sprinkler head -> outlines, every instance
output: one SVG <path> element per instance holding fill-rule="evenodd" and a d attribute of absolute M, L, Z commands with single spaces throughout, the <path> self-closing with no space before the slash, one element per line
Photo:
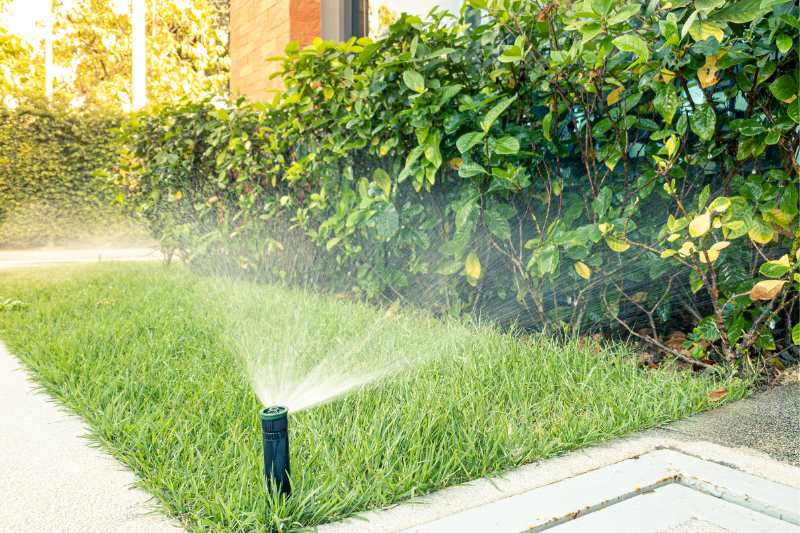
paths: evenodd
<path fill-rule="evenodd" d="M 289 463 L 288 432 L 288 408 L 281 406 L 271 406 L 261 410 L 260 414 L 263 438 L 264 472 L 265 480 L 268 487 L 272 485 L 278 488 L 280 493 L 288 496 L 291 492 L 289 477 L 290 468 Z"/>

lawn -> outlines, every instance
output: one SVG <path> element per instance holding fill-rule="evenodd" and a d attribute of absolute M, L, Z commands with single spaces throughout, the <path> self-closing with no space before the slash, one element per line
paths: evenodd
<path fill-rule="evenodd" d="M 18 299 L 27 304 L 23 309 L 0 311 L 0 337 L 33 371 L 44 388 L 89 422 L 93 438 L 141 476 L 141 484 L 190 530 L 290 530 L 317 525 L 445 487 L 709 409 L 708 392 L 723 385 L 729 389 L 725 402 L 747 394 L 747 385 L 735 379 L 702 377 L 668 370 L 642 370 L 624 346 L 601 346 L 591 341 L 560 343 L 541 336 L 526 337 L 452 321 L 440 321 L 409 310 L 387 310 L 297 290 L 197 277 L 178 267 L 120 264 L 53 268 L 0 273 L 0 297 Z M 343 377 L 388 372 L 387 376 L 329 402 L 290 414 L 293 495 L 283 502 L 266 496 L 261 476 L 259 402 L 248 380 L 251 367 L 268 368 L 260 380 L 279 380 L 284 388 L 323 360 L 316 373 L 334 385 Z"/>

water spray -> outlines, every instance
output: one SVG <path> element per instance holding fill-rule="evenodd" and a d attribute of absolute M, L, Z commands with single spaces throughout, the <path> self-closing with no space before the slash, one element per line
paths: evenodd
<path fill-rule="evenodd" d="M 273 486 L 277 487 L 279 493 L 288 496 L 291 492 L 289 476 L 290 470 L 288 440 L 288 408 L 281 406 L 272 406 L 262 409 L 260 413 L 263 438 L 264 474 L 267 487 Z"/>

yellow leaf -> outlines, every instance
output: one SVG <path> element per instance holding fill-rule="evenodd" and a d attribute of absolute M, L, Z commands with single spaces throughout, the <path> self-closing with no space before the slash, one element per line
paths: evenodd
<path fill-rule="evenodd" d="M 673 242 L 678 239 L 680 238 L 680 234 L 676 233 L 673 233 L 669 235 L 667 239 L 668 242 Z"/>
<path fill-rule="evenodd" d="M 718 252 L 726 248 L 730 245 L 730 241 L 720 241 L 711 246 L 710 250 Z"/>
<path fill-rule="evenodd" d="M 584 263 L 580 261 L 578 261 L 574 264 L 574 268 L 577 274 L 584 279 L 589 280 L 592 274 L 591 269 Z"/>
<path fill-rule="evenodd" d="M 788 228 L 792 221 L 794 217 L 794 215 L 785 212 L 778 208 L 771 208 L 768 212 L 764 213 L 764 219 L 774 223 L 784 228 Z"/>
<path fill-rule="evenodd" d="M 710 204 L 709 208 L 715 212 L 720 213 L 724 212 L 731 206 L 731 202 L 729 198 L 725 197 L 717 197 Z"/>
<path fill-rule="evenodd" d="M 702 88 L 706 88 L 714 85 L 719 81 L 717 77 L 718 69 L 716 65 L 717 60 L 717 56 L 707 56 L 704 65 L 697 70 L 698 79 Z"/>
<path fill-rule="evenodd" d="M 606 242 L 609 248 L 614 251 L 620 253 L 624 252 L 630 248 L 630 244 L 626 242 L 610 237 L 606 238 Z"/>
<path fill-rule="evenodd" d="M 610 106 L 618 102 L 625 87 L 618 87 L 609 93 L 607 97 L 607 104 Z"/>
<path fill-rule="evenodd" d="M 668 258 L 672 256 L 676 253 L 676 251 L 672 249 L 667 249 L 662 252 L 661 251 L 660 257 L 663 258 Z"/>
<path fill-rule="evenodd" d="M 176 200 L 180 200 L 181 199 L 183 195 L 181 191 L 177 191 L 175 194 L 175 198 Z"/>
<path fill-rule="evenodd" d="M 724 32 L 722 28 L 713 23 L 707 22 L 695 22 L 690 29 L 690 34 L 695 41 L 702 41 L 710 37 L 715 37 L 718 42 L 722 43 L 724 36 Z"/>
<path fill-rule="evenodd" d="M 789 268 L 791 267 L 789 259 L 788 254 L 784 254 L 783 256 L 776 260 L 772 261 L 771 262 L 778 265 L 784 267 Z"/>
<path fill-rule="evenodd" d="M 665 149 L 667 154 L 670 158 L 674 156 L 677 151 L 678 147 L 678 141 L 676 135 L 670 135 L 670 136 L 665 143 Z"/>
<path fill-rule="evenodd" d="M 674 80 L 675 76 L 675 72 L 665 68 L 662 68 L 660 72 L 661 77 L 662 81 L 666 83 L 670 83 Z"/>
<path fill-rule="evenodd" d="M 641 291 L 637 292 L 631 296 L 630 300 L 635 303 L 642 303 L 646 301 L 648 294 L 648 293 L 644 291 Z"/>
<path fill-rule="evenodd" d="M 598 224 L 598 228 L 604 236 L 611 228 L 610 224 L 605 223 Z"/>
<path fill-rule="evenodd" d="M 785 280 L 762 280 L 752 287 L 750 294 L 751 300 L 770 300 L 777 296 L 781 291 L 784 284 L 788 282 Z"/>
<path fill-rule="evenodd" d="M 704 235 L 711 229 L 711 217 L 709 213 L 703 213 L 705 214 L 699 215 L 692 220 L 689 225 L 689 233 L 691 237 L 696 238 Z"/>
<path fill-rule="evenodd" d="M 770 243 L 774 236 L 774 231 L 767 226 L 757 225 L 752 228 L 748 231 L 748 235 L 752 241 L 761 244 L 765 244 Z"/>
<path fill-rule="evenodd" d="M 701 263 L 714 263 L 718 259 L 720 252 L 716 250 L 710 249 L 704 252 L 700 250 L 698 253 L 699 259 Z"/>
<path fill-rule="evenodd" d="M 334 97 L 334 92 L 333 88 L 329 87 L 325 87 L 323 90 L 323 95 L 325 100 L 329 100 Z"/>
<path fill-rule="evenodd" d="M 695 248 L 694 244 L 690 241 L 685 241 L 678 252 L 682 257 L 688 257 L 694 252 Z"/>
<path fill-rule="evenodd" d="M 467 276 L 469 282 L 474 286 L 478 280 L 481 276 L 481 266 L 480 261 L 476 253 L 473 251 L 468 254 L 465 261 L 465 272 Z"/>

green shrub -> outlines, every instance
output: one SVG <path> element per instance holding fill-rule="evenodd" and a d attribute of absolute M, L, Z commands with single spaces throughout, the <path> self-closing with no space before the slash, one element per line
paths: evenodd
<path fill-rule="evenodd" d="M 226 257 L 247 268 L 272 270 L 270 255 L 296 244 L 271 231 L 273 227 L 299 229 L 315 243 L 332 287 L 347 287 L 370 298 L 403 296 L 454 313 L 470 312 L 504 322 L 569 328 L 574 333 L 614 327 L 698 366 L 740 359 L 756 351 L 776 354 L 797 345 L 798 267 L 798 61 L 798 7 L 783 0 L 702 1 L 641 4 L 602 0 L 541 6 L 521 0 L 472 0 L 457 21 L 435 13 L 428 22 L 403 15 L 381 40 L 358 39 L 341 44 L 317 41 L 305 50 L 290 44 L 282 66 L 286 90 L 269 105 L 204 102 L 169 108 L 124 127 L 131 150 L 123 167 L 134 201 L 164 240 L 194 258 Z M 693 328 L 687 337 L 667 339 L 668 332 Z"/>
<path fill-rule="evenodd" d="M 118 125 L 121 117 L 99 114 L 95 111 L 76 111 L 35 102 L 12 110 L 0 105 L 0 235 L 0 246 L 28 246 L 72 241 L 100 236 L 109 237 L 120 234 L 141 234 L 141 230 L 136 230 L 120 206 L 111 206 L 119 190 L 108 178 L 95 175 L 98 170 L 107 169 L 115 160 L 117 145 L 110 129 Z"/>

